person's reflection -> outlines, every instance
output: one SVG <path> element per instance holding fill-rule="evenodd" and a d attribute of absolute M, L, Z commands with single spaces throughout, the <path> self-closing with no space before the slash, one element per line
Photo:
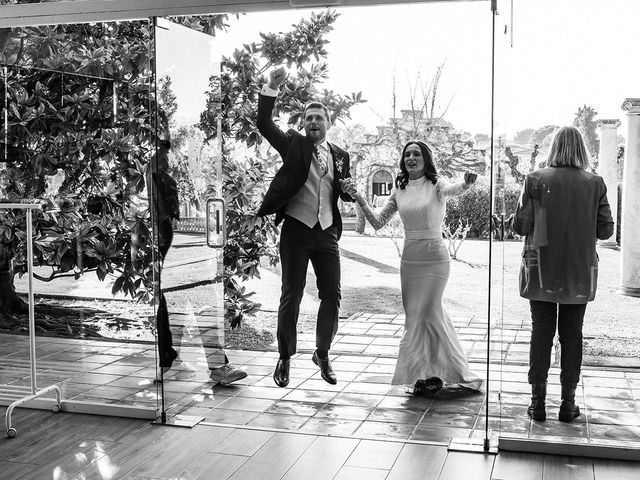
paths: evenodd
<path fill-rule="evenodd" d="M 153 222 L 158 234 L 158 274 L 161 275 L 164 260 L 172 243 L 174 234 L 173 227 L 173 220 L 180 220 L 180 208 L 178 188 L 176 182 L 169 173 L 169 153 L 171 146 L 170 140 L 163 140 L 159 142 L 156 157 L 156 168 L 149 168 L 147 172 L 147 182 Z M 169 316 L 165 294 L 160 290 L 160 298 L 156 321 L 158 341 L 159 364 L 164 374 L 177 364 L 180 370 L 194 372 L 195 368 L 180 358 L 174 346 L 169 321 Z M 221 351 L 208 356 L 207 361 L 210 372 L 209 376 L 213 384 L 229 385 L 246 377 L 247 373 L 231 364 L 225 352 Z"/>
<path fill-rule="evenodd" d="M 170 139 L 159 141 L 156 156 L 156 168 L 148 168 L 147 182 L 153 222 L 158 234 L 158 274 L 160 274 L 166 256 L 173 240 L 173 219 L 179 220 L 180 214 L 178 189 L 177 184 L 169 173 L 169 164 L 168 153 L 171 147 Z M 169 324 L 169 317 L 165 295 L 160 290 L 160 299 L 156 317 L 157 338 L 158 342 L 159 364 L 165 374 L 171 368 L 178 355 L 173 346 L 173 339 Z"/>

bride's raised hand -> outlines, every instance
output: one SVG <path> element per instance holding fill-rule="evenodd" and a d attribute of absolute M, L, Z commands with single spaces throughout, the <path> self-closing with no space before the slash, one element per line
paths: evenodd
<path fill-rule="evenodd" d="M 466 171 L 464 175 L 464 183 L 469 187 L 474 184 L 477 178 L 477 174 L 469 171 Z"/>

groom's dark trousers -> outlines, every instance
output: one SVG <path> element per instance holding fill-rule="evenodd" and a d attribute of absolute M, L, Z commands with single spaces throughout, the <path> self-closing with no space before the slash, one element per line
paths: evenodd
<path fill-rule="evenodd" d="M 280 254 L 282 273 L 282 291 L 278 315 L 278 325 L 277 336 L 280 356 L 286 358 L 296 353 L 297 337 L 297 323 L 300 305 L 305 289 L 307 269 L 310 262 L 314 269 L 320 301 L 316 329 L 316 345 L 319 355 L 324 357 L 328 352 L 338 327 L 338 317 L 341 297 L 340 280 L 340 262 L 338 242 L 338 230 L 335 224 L 322 231 L 319 222 L 312 228 L 290 216 L 285 216 L 280 238 Z"/>

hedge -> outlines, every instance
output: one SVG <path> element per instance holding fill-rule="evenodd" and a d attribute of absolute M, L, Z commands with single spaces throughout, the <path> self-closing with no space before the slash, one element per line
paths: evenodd
<path fill-rule="evenodd" d="M 479 238 L 484 239 L 489 238 L 489 223 L 490 191 L 488 182 L 479 181 L 474 187 L 461 196 L 450 199 L 447 203 L 447 211 L 445 222 L 453 232 L 461 220 L 464 225 L 467 221 L 471 227 L 466 238 Z M 499 215 L 505 212 L 505 220 L 515 211 L 521 191 L 521 186 L 515 183 L 508 183 L 496 189 L 496 201 L 494 205 L 494 214 Z"/>

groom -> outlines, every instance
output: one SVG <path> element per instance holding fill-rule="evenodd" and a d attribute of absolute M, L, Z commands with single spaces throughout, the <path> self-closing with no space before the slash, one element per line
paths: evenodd
<path fill-rule="evenodd" d="M 286 77 L 284 67 L 270 71 L 270 81 L 262 87 L 258 105 L 257 127 L 266 140 L 276 149 L 283 159 L 283 164 L 274 177 L 257 214 L 261 216 L 276 213 L 276 226 L 284 220 L 280 238 L 280 255 L 282 274 L 282 286 L 278 317 L 277 334 L 279 357 L 273 377 L 277 386 L 284 387 L 289 384 L 290 358 L 296 351 L 298 315 L 306 281 L 309 260 L 315 271 L 320 302 L 316 328 L 316 347 L 312 360 L 320 368 L 322 379 L 331 384 L 336 384 L 337 380 L 328 356 L 331 343 L 337 331 L 340 300 L 340 263 L 338 242 L 342 231 L 342 221 L 337 205 L 338 197 L 351 202 L 352 198 L 341 191 L 340 180 L 350 177 L 348 153 L 326 141 L 326 133 L 330 127 L 329 111 L 322 103 L 308 103 L 303 113 L 304 135 L 292 129 L 284 132 L 272 121 L 272 112 L 279 90 Z"/>

